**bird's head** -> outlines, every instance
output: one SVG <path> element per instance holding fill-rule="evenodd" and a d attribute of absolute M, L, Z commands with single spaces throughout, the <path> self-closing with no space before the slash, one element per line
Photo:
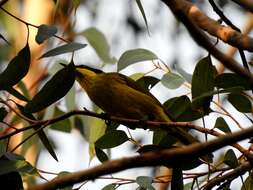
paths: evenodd
<path fill-rule="evenodd" d="M 92 68 L 85 65 L 76 65 L 75 68 L 76 75 L 76 79 L 79 83 L 84 89 L 87 89 L 87 84 L 88 86 L 90 79 L 91 81 L 93 77 L 98 76 L 96 75 L 104 72 L 102 71 L 101 70 Z"/>

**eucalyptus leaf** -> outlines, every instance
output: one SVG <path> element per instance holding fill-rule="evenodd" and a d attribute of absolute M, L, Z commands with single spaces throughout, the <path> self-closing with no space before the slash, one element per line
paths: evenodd
<path fill-rule="evenodd" d="M 33 175 L 36 174 L 37 176 L 38 172 L 36 168 L 35 168 L 29 163 L 24 159 L 10 159 L 5 156 L 2 156 L 0 159 L 0 175 L 6 174 L 10 172 L 20 172 L 24 174 L 29 174 Z"/>
<path fill-rule="evenodd" d="M 37 134 L 42 143 L 52 157 L 57 161 L 58 161 L 58 159 L 53 147 L 52 147 L 51 143 L 46 134 L 44 130 L 42 129 L 38 131 Z M 31 113 L 27 112 L 26 112 L 24 107 L 18 104 L 17 105 L 17 106 L 21 113 L 28 118 L 33 120 L 37 120 L 36 119 Z M 24 139 L 26 134 L 29 135 L 31 134 L 31 131 L 26 131 L 24 137 Z M 35 128 L 34 126 L 34 130 L 38 130 L 41 126 L 36 126 Z M 22 146 L 22 148 L 25 148 L 25 146 Z M 28 148 L 31 146 L 27 146 Z"/>
<path fill-rule="evenodd" d="M 73 85 L 75 80 L 75 71 L 74 64 L 72 61 L 70 64 L 56 73 L 43 87 L 33 98 L 33 99 L 26 104 L 25 108 L 26 112 L 30 112 L 32 113 L 40 111 L 45 108 L 52 104 L 61 98 L 66 95 Z"/>
<path fill-rule="evenodd" d="M 152 76 L 145 76 L 143 77 L 142 77 L 136 81 L 141 87 L 149 91 L 150 89 L 151 91 L 151 88 L 155 86 L 160 80 Z"/>
<path fill-rule="evenodd" d="M 104 162 L 110 159 L 108 157 L 107 155 L 102 149 L 95 147 L 95 149 L 96 155 L 98 159 L 100 162 Z"/>
<path fill-rule="evenodd" d="M 105 186 L 101 189 L 104 190 L 116 190 L 116 184 L 109 184 Z"/>
<path fill-rule="evenodd" d="M 176 71 L 188 82 L 191 83 L 192 81 L 192 75 L 185 71 L 179 64 L 175 63 L 174 62 L 173 66 Z"/>
<path fill-rule="evenodd" d="M 30 65 L 30 49 L 28 44 L 26 44 L 26 46 L 24 48 L 19 51 L 18 55 L 13 58 L 10 62 L 7 67 L 0 75 L 0 89 L 8 89 L 15 85 L 16 84 L 24 77 L 25 77 L 28 72 Z"/>
<path fill-rule="evenodd" d="M 106 149 L 115 147 L 120 145 L 127 141 L 129 139 L 125 132 L 121 130 L 110 130 L 101 137 L 95 142 L 95 146 L 101 149 Z"/>
<path fill-rule="evenodd" d="M 226 133 L 231 133 L 231 131 L 225 120 L 221 117 L 218 117 L 216 120 L 214 128 L 217 128 Z"/>
<path fill-rule="evenodd" d="M 164 74 L 161 80 L 161 83 L 166 87 L 170 89 L 176 89 L 180 87 L 185 81 L 181 76 L 175 73 L 168 72 L 167 74 L 166 72 L 165 76 Z"/>
<path fill-rule="evenodd" d="M 136 179 L 136 183 L 142 188 L 144 188 L 148 190 L 154 190 L 156 189 L 152 186 L 153 178 L 148 176 L 138 176 Z"/>
<path fill-rule="evenodd" d="M 81 0 L 72 0 L 73 6 L 74 4 L 75 9 L 81 4 Z"/>
<path fill-rule="evenodd" d="M 224 157 L 224 161 L 223 162 L 227 165 L 233 168 L 236 168 L 239 164 L 239 163 L 233 150 L 231 149 L 229 149 L 226 153 Z"/>
<path fill-rule="evenodd" d="M 55 123 L 50 126 L 51 129 L 63 132 L 70 133 L 71 131 L 71 123 L 69 118 L 67 118 L 65 119 Z M 64 114 L 64 112 L 60 110 L 60 109 L 56 107 L 54 111 L 54 117 L 58 117 Z"/>
<path fill-rule="evenodd" d="M 237 74 L 233 73 L 224 73 L 217 75 L 215 78 L 215 86 L 219 87 L 217 88 L 222 88 L 224 89 L 234 87 L 242 87 L 246 90 L 250 90 L 251 88 L 251 86 L 250 81 Z"/>
<path fill-rule="evenodd" d="M 118 71 L 122 70 L 130 65 L 131 65 L 137 62 L 152 60 L 158 59 L 158 57 L 152 52 L 148 50 L 144 49 L 131 49 L 133 50 L 129 50 L 123 53 L 119 59 L 118 64 Z"/>
<path fill-rule="evenodd" d="M 144 9 L 142 5 L 142 4 L 141 0 L 136 0 L 137 5 L 141 13 L 145 23 L 146 27 L 148 31 L 149 34 L 148 20 L 147 22 L 147 20 Z"/>
<path fill-rule="evenodd" d="M 87 46 L 87 44 L 84 44 L 73 42 L 66 44 L 55 48 L 50 50 L 42 55 L 40 58 L 42 58 L 54 56 L 73 52 L 83 48 Z"/>
<path fill-rule="evenodd" d="M 12 87 L 10 87 L 5 90 L 15 97 L 20 100 L 27 102 L 30 100 L 14 88 Z"/>
<path fill-rule="evenodd" d="M 228 95 L 228 100 L 239 112 L 248 113 L 252 113 L 252 105 L 250 100 L 245 96 L 241 94 L 237 93 L 232 93 Z"/>
<path fill-rule="evenodd" d="M 102 32 L 97 29 L 93 27 L 87 29 L 81 33 L 87 39 L 89 43 L 94 49 L 101 60 L 105 63 L 115 63 L 116 61 L 116 59 L 110 55 L 110 48 L 105 36 L 104 35 Z"/>
<path fill-rule="evenodd" d="M 35 40 L 38 44 L 42 44 L 44 41 L 53 36 L 57 33 L 57 28 L 55 26 L 51 26 L 43 24 L 38 27 L 38 31 L 36 35 Z"/>
<path fill-rule="evenodd" d="M 192 81 L 192 96 L 193 100 L 204 94 L 204 93 L 211 92 L 214 90 L 214 81 L 215 77 L 217 74 L 217 72 L 215 68 L 212 64 L 211 58 L 212 57 L 208 56 L 199 61 L 196 66 L 194 70 Z M 195 109 L 200 109 L 202 110 L 204 114 L 208 114 L 210 110 L 210 103 L 212 99 L 212 95 L 211 96 L 200 99 L 199 98 L 198 104 L 195 104 Z"/>
<path fill-rule="evenodd" d="M 171 117 L 172 118 L 177 121 L 193 121 L 202 117 L 202 115 L 198 110 L 194 110 L 192 107 L 192 104 L 190 100 L 187 96 L 183 95 L 185 96 L 175 97 L 170 99 L 165 102 L 164 105 Z"/>

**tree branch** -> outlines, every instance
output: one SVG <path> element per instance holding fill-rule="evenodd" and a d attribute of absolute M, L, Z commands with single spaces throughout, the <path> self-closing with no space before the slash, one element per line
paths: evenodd
<path fill-rule="evenodd" d="M 220 18 L 229 26 L 236 31 L 240 32 L 241 34 L 241 30 L 232 23 L 225 15 L 222 10 L 220 10 L 218 6 L 215 4 L 214 0 L 209 0 L 210 5 L 214 8 L 213 9 Z M 250 70 L 248 65 L 246 57 L 244 51 L 242 49 L 238 48 L 239 52 L 239 53 L 241 57 L 242 62 L 245 69 Z"/>
<path fill-rule="evenodd" d="M 193 23 L 203 30 L 208 32 L 211 35 L 216 37 L 220 39 L 226 43 L 233 46 L 244 50 L 253 51 L 253 38 L 251 38 L 229 27 L 221 25 L 220 23 L 207 16 L 202 12 L 200 11 L 198 7 L 188 1 L 184 0 L 162 0 L 165 4 L 169 6 L 173 13 L 178 16 L 179 14 L 183 14 L 187 17 L 191 19 L 192 19 Z"/>
<path fill-rule="evenodd" d="M 229 145 L 241 140 L 252 137 L 253 133 L 253 127 L 237 132 L 228 134 L 211 141 L 203 143 L 196 143 L 186 146 L 167 150 L 163 150 L 158 152 L 150 152 L 142 154 L 138 156 L 128 157 L 110 161 L 105 162 L 98 166 L 85 170 L 77 172 L 53 179 L 53 180 L 33 187 L 28 190 L 48 190 L 60 188 L 75 184 L 87 180 L 93 180 L 101 176 L 118 172 L 126 169 L 142 167 L 149 166 L 156 166 L 165 165 L 171 167 L 175 167 L 179 164 L 183 163 L 186 164 L 190 162 L 191 160 L 207 154 L 225 146 Z M 251 154 L 251 162 L 253 158 Z"/>
<path fill-rule="evenodd" d="M 251 162 L 246 162 L 244 163 L 243 163 L 239 166 L 231 171 L 225 174 L 220 177 L 218 177 L 214 178 L 207 183 L 204 187 L 203 190 L 208 190 L 213 189 L 214 186 L 218 185 L 223 182 L 228 180 L 232 180 L 243 174 L 251 169 L 252 167 L 250 163 Z"/>
<path fill-rule="evenodd" d="M 248 10 L 253 13 L 253 1 L 251 0 L 231 0 L 233 1 L 240 6 L 246 9 L 247 10 Z"/>
<path fill-rule="evenodd" d="M 122 124 L 139 124 L 148 125 L 147 129 L 154 130 L 158 128 L 165 130 L 169 127 L 183 127 L 191 129 L 194 129 L 204 133 L 209 133 L 209 134 L 217 136 L 217 132 L 206 129 L 203 128 L 195 125 L 188 122 L 166 122 L 148 121 L 150 120 L 145 121 L 134 119 L 122 118 L 113 116 L 109 116 L 104 114 L 100 114 L 86 110 L 80 111 L 82 110 L 74 110 L 67 113 L 57 117 L 47 120 L 35 121 L 37 120 L 32 120 L 32 124 L 26 127 L 18 129 L 6 135 L 1 135 L 0 133 L 0 140 L 6 139 L 19 133 L 28 130 L 43 126 L 43 128 L 50 125 L 68 118 L 75 115 L 81 115 L 94 117 L 99 118 L 105 120 L 113 121 Z"/>
<path fill-rule="evenodd" d="M 194 22 L 190 19 L 189 15 L 185 14 L 184 6 L 184 3 L 188 5 L 188 3 L 183 0 L 176 0 L 178 1 L 172 0 L 163 0 L 161 1 L 165 2 L 178 19 L 184 24 L 189 32 L 193 38 L 199 45 L 203 47 L 217 59 L 223 63 L 227 68 L 242 76 L 246 78 L 253 84 L 253 76 L 247 70 L 240 66 L 240 64 L 233 59 L 219 51 L 209 40 L 208 36 L 196 26 Z"/>
<path fill-rule="evenodd" d="M 6 2 L 7 4 L 8 0 L 3 0 L 1 1 L 0 2 L 0 7 L 2 7 Z"/>

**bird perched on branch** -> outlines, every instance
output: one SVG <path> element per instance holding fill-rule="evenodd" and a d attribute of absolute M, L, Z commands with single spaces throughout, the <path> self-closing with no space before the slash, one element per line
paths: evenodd
<path fill-rule="evenodd" d="M 170 122 L 171 120 L 169 114 L 162 104 L 147 90 L 143 88 L 136 82 L 130 78 L 126 76 L 116 72 L 106 73 L 100 70 L 91 68 L 83 65 L 78 65 L 80 66 L 76 66 L 76 78 L 79 83 L 82 87 L 87 93 L 90 99 L 99 107 L 105 112 L 110 115 L 124 118 L 133 119 L 143 120 L 144 119 L 153 121 L 166 122 Z M 186 144 L 190 144 L 199 141 L 182 128 L 176 127 L 168 127 L 168 132 L 173 136 L 177 138 L 181 143 Z"/>

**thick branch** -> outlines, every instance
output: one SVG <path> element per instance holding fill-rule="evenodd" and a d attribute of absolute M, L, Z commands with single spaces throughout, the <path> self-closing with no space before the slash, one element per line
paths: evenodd
<path fill-rule="evenodd" d="M 203 189 L 204 190 L 209 190 L 213 189 L 214 186 L 218 185 L 223 182 L 228 180 L 232 180 L 243 174 L 248 171 L 252 168 L 251 164 L 248 162 L 244 162 L 246 163 L 243 163 L 239 166 L 231 171 L 225 174 L 220 177 L 217 177 L 211 180 L 207 183 Z"/>
<path fill-rule="evenodd" d="M 166 165 L 172 167 L 182 163 L 186 164 L 193 159 L 207 154 L 225 146 L 229 145 L 241 140 L 252 137 L 253 133 L 253 127 L 238 132 L 220 137 L 214 140 L 204 143 L 197 143 L 189 145 L 184 147 L 167 150 L 156 152 L 151 152 L 142 154 L 142 155 L 124 158 L 105 162 L 101 165 L 82 171 L 77 172 L 60 177 L 46 183 L 38 185 L 29 190 L 48 190 L 60 188 L 75 184 L 87 180 L 92 180 L 97 178 L 100 176 L 117 172 L 128 169 L 133 168 L 149 166 L 155 166 Z"/>
<path fill-rule="evenodd" d="M 180 0 L 176 1 L 172 0 L 173 1 L 167 0 L 161 0 L 164 2 L 168 5 L 171 10 L 175 15 L 186 27 L 193 38 L 199 45 L 203 47 L 217 59 L 223 63 L 227 68 L 244 77 L 246 77 L 253 85 L 253 77 L 247 70 L 240 66 L 240 64 L 233 59 L 224 54 L 220 51 L 210 42 L 208 37 L 204 32 L 200 30 L 185 12 L 184 9 L 179 9 L 182 5 L 179 4 L 186 1 Z"/>
<path fill-rule="evenodd" d="M 247 10 L 248 10 L 253 13 L 253 1 L 251 0 L 231 0 L 233 1 L 239 5 Z"/>
<path fill-rule="evenodd" d="M 194 23 L 195 24 L 203 30 L 207 31 L 210 35 L 214 36 L 229 44 L 233 46 L 244 50 L 253 51 L 253 38 L 248 37 L 248 36 L 236 31 L 230 27 L 224 26 L 222 25 L 218 22 L 205 15 L 205 14 L 198 9 L 198 7 L 188 1 L 184 0 L 162 0 L 164 3 L 168 5 L 173 12 L 173 13 L 177 15 L 179 14 L 183 14 L 188 17 L 191 18 Z"/>

